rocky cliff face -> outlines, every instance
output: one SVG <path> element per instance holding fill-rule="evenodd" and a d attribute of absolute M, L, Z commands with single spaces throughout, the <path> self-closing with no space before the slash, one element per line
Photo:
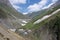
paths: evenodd
<path fill-rule="evenodd" d="M 6 4 L 10 1 L 6 0 L 2 0 L 4 1 L 0 0 L 0 3 L 2 3 Z"/>
<path fill-rule="evenodd" d="M 59 22 L 60 18 L 60 17 L 55 17 L 55 18 L 50 20 L 49 22 L 45 24 L 38 30 L 35 32 L 37 33 L 36 36 L 38 36 L 40 40 L 60 40 L 60 31 L 59 33 L 60 29 L 60 20 Z M 39 35 L 39 33 L 40 33 L 40 34 Z"/>
<path fill-rule="evenodd" d="M 17 17 L 17 18 L 26 18 L 26 16 L 24 16 L 22 13 L 19 13 L 18 11 L 14 9 L 10 2 L 9 2 L 9 0 L 0 0 L 0 10 L 2 10 L 4 12 L 3 14 L 6 13 L 7 15 L 10 16 L 14 18 L 14 17 Z M 14 16 L 14 17 L 13 16 Z M 28 18 L 28 17 L 27 18 Z"/>
<path fill-rule="evenodd" d="M 2 3 L 6 5 L 11 6 L 11 5 L 9 1 L 10 0 L 2 0 L 4 1 L 0 0 L 0 3 Z"/>
<path fill-rule="evenodd" d="M 16 28 L 21 27 L 21 24 L 19 23 L 22 23 L 17 21 L 17 20 L 26 18 L 27 17 L 22 14 L 16 11 L 12 6 L 9 1 L 10 0 L 0 0 L 0 24 L 4 26 L 6 28 Z M 13 22 L 13 20 L 14 20 L 14 21 Z"/>

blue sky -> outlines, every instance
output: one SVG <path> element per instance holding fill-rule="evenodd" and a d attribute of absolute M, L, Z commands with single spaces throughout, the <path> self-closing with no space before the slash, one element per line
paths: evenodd
<path fill-rule="evenodd" d="M 18 11 L 24 14 L 28 14 L 28 13 L 40 11 L 40 10 L 48 8 L 56 2 L 59 0 L 9 0 L 13 7 Z"/>

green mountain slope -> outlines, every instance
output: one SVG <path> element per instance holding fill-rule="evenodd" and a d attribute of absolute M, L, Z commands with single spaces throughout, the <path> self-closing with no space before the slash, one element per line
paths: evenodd
<path fill-rule="evenodd" d="M 15 9 L 13 8 L 9 1 L 10 0 L 0 0 L 0 21 L 1 23 L 0 24 L 4 26 L 6 27 L 4 28 L 8 27 L 6 28 L 20 28 L 23 20 L 25 19 L 29 19 L 29 17 L 25 16 L 21 13 L 20 13 Z"/>
<path fill-rule="evenodd" d="M 32 20 L 28 23 L 26 23 L 28 24 L 22 27 L 23 29 L 32 30 L 32 32 L 31 33 L 27 35 L 28 38 L 32 40 L 60 40 L 60 31 L 59 33 L 60 29 L 60 11 L 59 11 L 55 14 L 40 22 L 36 24 L 33 23 L 36 22 L 38 20 L 43 18 L 44 16 L 49 15 L 56 11 L 56 10 L 60 9 L 60 1 L 58 1 L 58 2 L 51 6 L 49 9 L 45 10 L 45 12 L 43 12 L 39 15 L 37 15 L 37 16 L 32 18 Z M 25 36 L 25 37 L 26 37 L 26 36 Z"/>
<path fill-rule="evenodd" d="M 2 10 L 3 12 L 6 12 L 7 15 L 10 15 L 11 17 L 13 14 L 15 17 L 17 17 L 17 18 L 26 18 L 23 14 L 16 11 L 12 6 L 8 0 L 5 0 L 5 1 L 1 2 L 1 0 L 0 0 L 0 10 Z M 8 2 L 5 2 L 5 1 L 8 1 Z M 4 3 L 5 2 L 5 3 Z"/>
<path fill-rule="evenodd" d="M 36 24 L 34 27 L 33 23 L 44 16 L 47 15 L 51 14 L 51 13 L 60 8 L 60 4 L 58 5 L 52 7 L 54 8 L 50 8 L 46 10 L 44 11 L 46 12 L 39 13 L 41 14 L 33 18 L 32 19 L 29 23 L 28 22 L 26 26 L 24 26 L 24 28 L 31 29 L 35 29 L 36 25 L 37 27 L 38 29 L 39 27 L 38 26 L 40 26 L 40 24 Z M 41 24 L 43 25 L 42 22 Z"/>
<path fill-rule="evenodd" d="M 27 30 L 31 30 L 33 31 L 25 36 L 25 37 L 29 38 L 27 39 L 30 40 L 28 39 L 33 40 L 60 40 L 59 38 L 60 38 L 59 34 L 60 36 L 60 11 L 58 12 L 52 16 L 48 18 L 37 24 L 32 24 L 35 22 L 31 22 L 25 26 L 23 28 Z"/>

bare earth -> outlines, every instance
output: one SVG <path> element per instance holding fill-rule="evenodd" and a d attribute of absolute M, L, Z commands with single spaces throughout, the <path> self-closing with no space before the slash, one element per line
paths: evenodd
<path fill-rule="evenodd" d="M 24 38 L 13 32 L 9 30 L 7 30 L 5 29 L 0 26 L 0 40 L 26 40 Z"/>

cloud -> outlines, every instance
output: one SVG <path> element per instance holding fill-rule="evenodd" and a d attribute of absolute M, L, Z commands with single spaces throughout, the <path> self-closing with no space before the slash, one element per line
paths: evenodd
<path fill-rule="evenodd" d="M 40 11 L 40 10 L 48 8 L 52 5 L 58 1 L 59 0 L 52 0 L 51 4 L 50 4 L 46 6 L 48 0 L 41 0 L 41 1 L 32 5 L 28 6 L 27 10 L 28 8 L 28 12 L 33 12 Z"/>
<path fill-rule="evenodd" d="M 22 14 L 24 15 L 29 14 L 26 12 L 24 13 Z"/>
<path fill-rule="evenodd" d="M 26 4 L 27 0 L 9 0 L 12 5 L 16 10 L 21 11 L 18 9 L 23 9 L 21 7 L 16 5 L 17 4 Z"/>
<path fill-rule="evenodd" d="M 41 9 L 46 9 L 50 7 L 52 7 L 50 6 L 54 4 L 53 3 L 49 4 L 48 6 L 46 6 L 43 8 Z"/>
<path fill-rule="evenodd" d="M 29 11 L 31 12 L 40 10 L 39 7 L 39 5 L 37 4 L 33 4 L 35 5 L 30 5 L 28 8 Z"/>
<path fill-rule="evenodd" d="M 59 0 L 52 0 L 52 3 L 54 3 L 58 1 Z"/>
<path fill-rule="evenodd" d="M 21 9 L 21 7 L 14 5 L 13 6 L 16 10 Z"/>
<path fill-rule="evenodd" d="M 36 12 L 41 10 L 44 9 L 48 8 L 52 5 L 57 1 L 59 0 L 50 0 L 52 1 L 51 4 L 50 4 L 46 6 L 48 0 L 41 0 L 41 1 L 32 5 L 30 5 L 26 8 L 27 12 L 24 13 L 23 11 L 24 16 L 25 15 L 32 12 Z M 19 10 L 24 8 L 20 8 L 22 7 L 15 5 L 18 4 L 26 4 L 27 2 L 27 0 L 9 0 L 15 9 L 19 11 L 20 12 L 22 10 Z"/>
<path fill-rule="evenodd" d="M 32 5 L 28 6 L 27 10 L 28 8 L 28 12 L 32 12 L 42 10 L 40 9 L 44 7 L 42 6 L 45 6 L 47 2 L 47 0 L 41 0 L 41 1 Z"/>
<path fill-rule="evenodd" d="M 17 3 L 25 4 L 27 0 L 8 0 L 13 4 L 19 4 Z"/>
<path fill-rule="evenodd" d="M 52 0 L 52 3 L 47 6 L 46 6 L 42 9 L 45 9 L 51 7 L 51 5 L 55 4 L 58 0 Z"/>

